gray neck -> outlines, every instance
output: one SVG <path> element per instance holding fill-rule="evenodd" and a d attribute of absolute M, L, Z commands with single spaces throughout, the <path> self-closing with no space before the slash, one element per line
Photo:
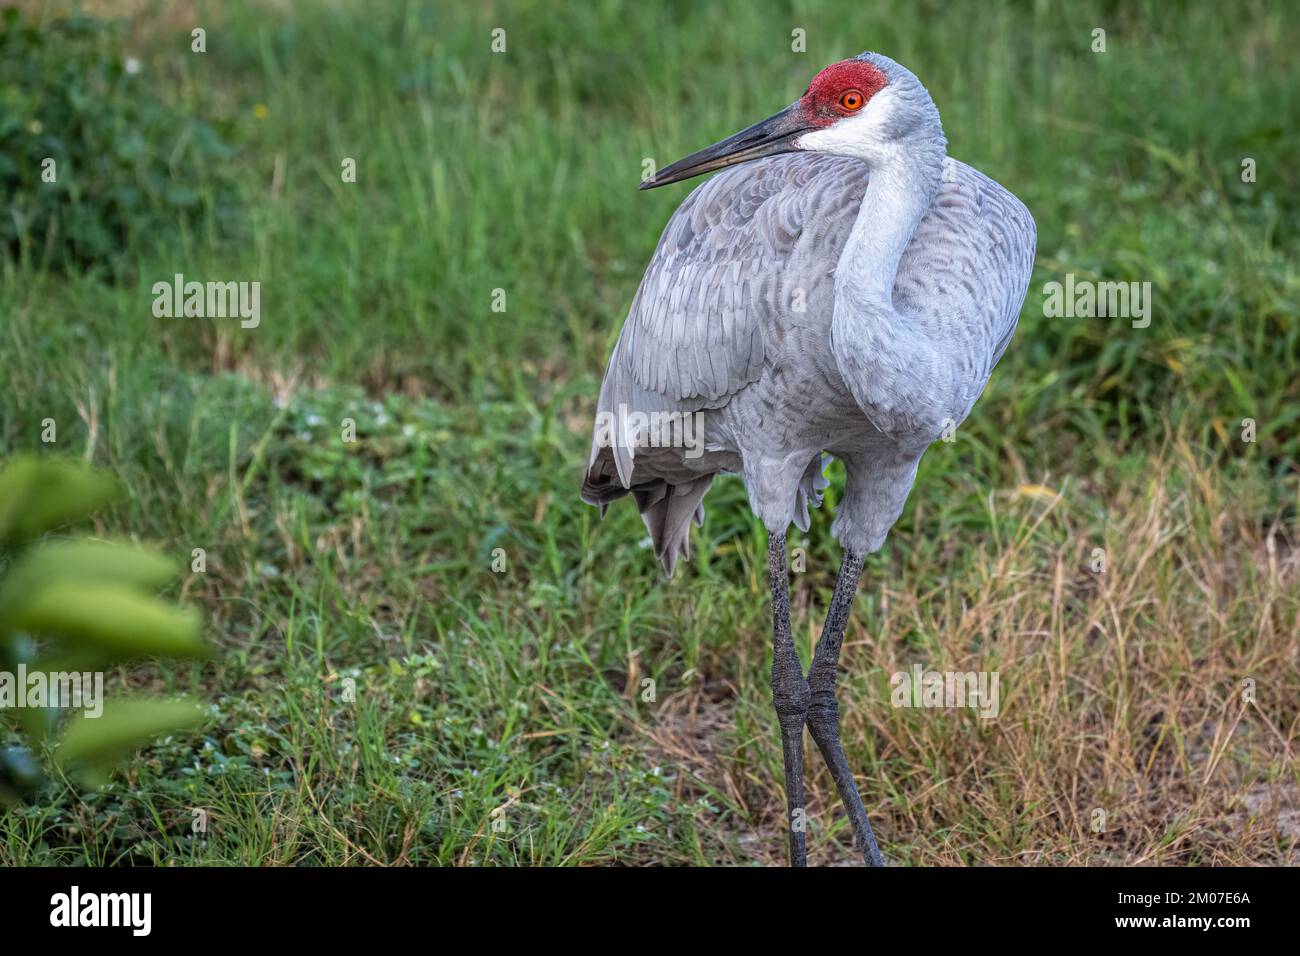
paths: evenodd
<path fill-rule="evenodd" d="M 900 260 L 939 189 L 945 155 L 941 152 L 931 154 L 922 167 L 896 153 L 872 170 L 858 215 L 838 264 L 836 276 L 836 296 L 857 304 L 892 307 L 894 285 Z"/>
<path fill-rule="evenodd" d="M 937 394 L 947 382 L 940 346 L 926 335 L 929 324 L 899 313 L 894 306 L 893 292 L 900 261 L 940 187 L 946 155 L 941 132 L 937 138 L 923 137 L 895 147 L 870 163 L 870 180 L 856 220 L 837 266 L 831 341 L 839 372 L 865 414 L 881 430 L 896 437 L 941 427 L 942 417 Z"/>

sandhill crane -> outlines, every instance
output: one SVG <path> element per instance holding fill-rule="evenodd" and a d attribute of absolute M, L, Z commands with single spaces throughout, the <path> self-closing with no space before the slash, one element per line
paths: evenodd
<path fill-rule="evenodd" d="M 879 550 L 902 510 L 925 448 L 965 419 L 1011 339 L 1030 278 L 1035 246 L 1034 219 L 1014 195 L 976 170 L 948 156 L 939 114 L 927 90 L 910 71 L 881 54 L 865 53 L 821 70 L 801 98 L 773 116 L 663 169 L 640 188 L 659 187 L 740 163 L 693 190 L 669 220 L 635 298 L 604 376 L 583 499 L 602 508 L 630 492 L 669 576 L 680 554 L 689 558 L 690 523 L 703 520 L 702 499 L 717 473 L 742 474 L 751 507 L 766 526 L 774 637 L 770 685 L 782 740 L 791 865 L 806 864 L 803 806 L 803 729 L 806 723 L 846 806 L 856 843 L 868 866 L 884 862 L 841 746 L 835 687 L 841 645 L 866 554 Z M 790 630 L 786 534 L 791 523 L 808 530 L 808 505 L 820 506 L 825 453 L 843 461 L 847 479 L 832 527 L 844 557 L 825 623 L 805 678 Z M 682 442 L 694 422 L 703 441 Z M 671 422 L 671 442 L 654 431 Z"/>

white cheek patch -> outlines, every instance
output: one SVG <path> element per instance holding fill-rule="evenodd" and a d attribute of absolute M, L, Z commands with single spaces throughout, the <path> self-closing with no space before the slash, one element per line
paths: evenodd
<path fill-rule="evenodd" d="M 882 130 L 892 109 L 892 91 L 887 87 L 875 95 L 859 113 L 843 118 L 830 127 L 802 135 L 797 142 L 798 147 L 804 150 L 830 153 L 864 158 L 881 144 L 883 137 Z"/>
<path fill-rule="evenodd" d="M 871 109 L 869 104 L 860 114 L 841 119 L 832 126 L 805 134 L 799 140 L 800 147 L 807 150 L 829 152 L 841 152 L 863 142 L 871 126 L 869 114 Z"/>

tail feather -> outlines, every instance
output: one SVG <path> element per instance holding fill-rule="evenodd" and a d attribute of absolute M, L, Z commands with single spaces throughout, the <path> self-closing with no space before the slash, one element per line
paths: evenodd
<path fill-rule="evenodd" d="M 703 521 L 702 500 L 712 481 L 712 476 L 704 476 L 688 483 L 671 485 L 659 480 L 647 489 L 633 488 L 643 521 L 651 537 L 656 555 L 670 578 L 673 574 L 679 557 L 690 560 L 690 531 L 693 518 L 697 525 Z"/>
<path fill-rule="evenodd" d="M 823 490 L 829 486 L 829 481 L 823 473 L 828 461 L 828 457 L 820 454 L 812 459 L 800 482 L 796 495 L 794 522 L 801 531 L 806 533 L 810 526 L 809 506 L 819 509 L 823 500 Z"/>
<path fill-rule="evenodd" d="M 580 493 L 583 501 L 599 507 L 603 519 L 610 503 L 629 494 L 629 489 L 618 474 L 614 457 L 609 447 L 601 447 L 593 456 L 588 470 L 584 477 Z"/>
<path fill-rule="evenodd" d="M 708 475 L 680 484 L 671 484 L 659 478 L 625 487 L 613 455 L 608 448 L 601 448 L 595 456 L 582 484 L 581 496 L 584 501 L 599 507 L 603 518 L 610 503 L 629 494 L 633 496 L 652 541 L 655 554 L 669 576 L 673 574 L 679 557 L 690 560 L 690 527 L 702 525 L 704 516 L 702 500 L 712 481 L 712 476 Z"/>

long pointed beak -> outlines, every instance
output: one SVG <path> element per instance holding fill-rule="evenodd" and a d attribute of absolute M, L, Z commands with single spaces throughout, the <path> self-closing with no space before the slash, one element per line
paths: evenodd
<path fill-rule="evenodd" d="M 681 181 L 732 165 L 764 157 L 798 150 L 795 142 L 799 135 L 814 128 L 806 120 L 800 105 L 797 101 L 782 111 L 719 142 L 698 151 L 662 169 L 653 177 L 640 183 L 640 189 L 650 189 Z"/>

